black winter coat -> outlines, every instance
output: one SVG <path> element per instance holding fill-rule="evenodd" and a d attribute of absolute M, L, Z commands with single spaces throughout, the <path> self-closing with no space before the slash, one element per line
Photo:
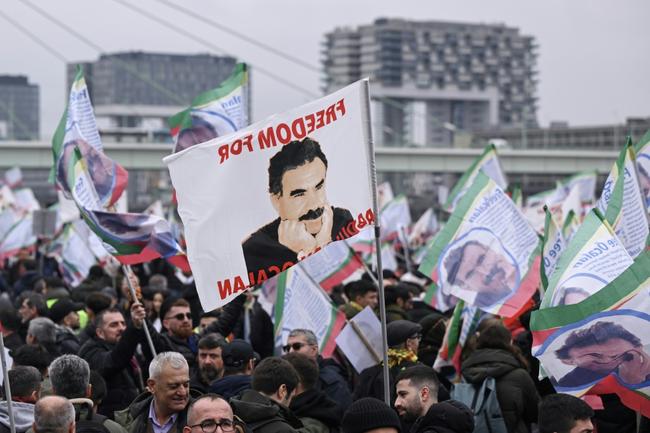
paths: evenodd
<path fill-rule="evenodd" d="M 509 433 L 529 433 L 531 424 L 537 421 L 539 397 L 534 383 L 526 369 L 514 355 L 506 350 L 494 349 L 479 349 L 474 352 L 462 363 L 461 372 L 466 381 L 473 384 L 480 385 L 486 377 L 494 377 L 496 381 L 497 393 L 497 398 Z"/>
<path fill-rule="evenodd" d="M 320 422 L 329 428 L 330 433 L 339 432 L 340 423 L 343 416 L 343 411 L 336 402 L 331 399 L 321 391 L 310 389 L 294 397 L 291 402 L 290 409 L 299 419 L 308 418 L 314 419 Z M 304 420 L 302 424 L 307 424 L 308 420 Z"/>
<path fill-rule="evenodd" d="M 253 390 L 247 390 L 242 394 L 240 398 L 232 398 L 230 402 L 235 415 L 242 419 L 251 430 L 255 433 L 295 433 L 303 426 L 299 419 L 292 414 L 288 408 L 282 406 L 259 393 Z"/>

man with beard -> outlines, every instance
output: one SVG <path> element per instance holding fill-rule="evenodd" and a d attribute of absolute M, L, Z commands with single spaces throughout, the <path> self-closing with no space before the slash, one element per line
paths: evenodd
<path fill-rule="evenodd" d="M 146 312 L 142 304 L 134 303 L 131 307 L 131 323 L 127 326 L 122 312 L 116 308 L 109 308 L 99 313 L 96 319 L 96 335 L 85 343 L 79 351 L 79 356 L 87 361 L 91 369 L 96 371 L 105 379 L 107 386 L 107 393 L 99 407 L 98 413 L 112 418 L 114 411 L 124 409 L 138 394 L 138 390 L 143 388 L 141 369 L 135 355 L 137 347 L 140 343 L 145 356 L 151 357 L 143 329 L 147 325 L 145 321 Z M 161 351 L 167 348 L 167 341 L 161 341 L 161 336 L 149 325 L 150 333 L 157 351 Z"/>
<path fill-rule="evenodd" d="M 396 378 L 396 397 L 394 405 L 400 417 L 405 423 L 412 424 L 410 433 L 442 432 L 465 433 L 472 433 L 474 428 L 473 413 L 468 407 L 458 401 L 450 400 L 438 403 L 438 394 L 439 382 L 435 372 L 431 367 L 419 365 L 405 369 Z"/>
<path fill-rule="evenodd" d="M 248 272 L 253 274 L 255 281 L 262 281 L 292 265 L 334 240 L 343 239 L 356 234 L 353 217 L 348 210 L 331 206 L 326 196 L 326 178 L 328 162 L 318 142 L 306 137 L 301 141 L 293 141 L 286 145 L 271 158 L 268 171 L 269 177 L 269 190 L 271 202 L 279 217 L 250 235 L 242 245 Z"/>
<path fill-rule="evenodd" d="M 198 349 L 197 366 L 194 370 L 191 376 L 190 383 L 191 388 L 203 393 L 207 393 L 211 383 L 222 377 L 224 368 L 222 353 L 222 348 L 227 344 L 226 340 L 220 337 L 216 334 L 212 333 L 206 335 L 199 340 L 198 345 Z"/>
<path fill-rule="evenodd" d="M 160 310 L 160 316 L 162 319 L 162 325 L 166 332 L 162 333 L 169 338 L 171 350 L 182 353 L 192 370 L 196 364 L 196 356 L 198 349 L 198 336 L 193 333 L 192 318 L 191 310 L 189 302 L 182 298 L 169 298 L 164 301 Z"/>
<path fill-rule="evenodd" d="M 516 281 L 517 269 L 513 263 L 500 253 L 476 240 L 471 240 L 451 250 L 443 261 L 447 274 L 447 284 L 455 285 L 466 291 L 476 292 L 474 305 L 485 308 L 495 304 L 511 294 L 516 290 Z"/>

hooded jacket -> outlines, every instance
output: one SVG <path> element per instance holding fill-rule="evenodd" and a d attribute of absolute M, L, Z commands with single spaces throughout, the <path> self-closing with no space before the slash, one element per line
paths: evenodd
<path fill-rule="evenodd" d="M 302 426 L 301 421 L 291 413 L 288 408 L 277 403 L 256 391 L 251 389 L 244 392 L 240 398 L 234 398 L 230 400 L 231 405 L 235 414 L 242 419 L 251 430 L 255 433 L 296 433 Z"/>
<path fill-rule="evenodd" d="M 411 428 L 410 433 L 472 433 L 474 429 L 474 420 L 472 411 L 462 403 L 454 400 L 450 400 L 432 405 L 424 416 L 420 417 Z"/>
<path fill-rule="evenodd" d="M 14 415 L 14 420 L 17 433 L 21 433 L 26 431 L 31 427 L 34 420 L 34 404 L 12 401 L 12 408 Z M 9 424 L 8 406 L 6 401 L 0 401 L 0 431 L 5 432 L 10 432 Z"/>
<path fill-rule="evenodd" d="M 340 364 L 333 359 L 329 358 L 324 358 L 319 355 L 317 359 L 319 370 L 319 379 L 317 389 L 322 391 L 341 408 L 347 408 L 352 402 L 352 394 L 348 385 L 346 372 Z"/>
<path fill-rule="evenodd" d="M 534 383 L 525 368 L 513 354 L 505 350 L 484 348 L 476 350 L 464 361 L 461 367 L 461 373 L 467 382 L 477 385 L 481 384 L 486 377 L 495 377 L 497 392 L 497 397 L 506 426 L 509 433 L 530 433 L 530 424 L 537 421 L 539 397 Z"/>
<path fill-rule="evenodd" d="M 331 399 L 321 391 L 310 389 L 294 397 L 291 402 L 290 409 L 295 416 L 298 417 L 305 426 L 311 426 L 310 431 L 315 432 L 330 433 L 339 432 L 339 427 L 343 414 L 343 412 L 337 403 Z"/>

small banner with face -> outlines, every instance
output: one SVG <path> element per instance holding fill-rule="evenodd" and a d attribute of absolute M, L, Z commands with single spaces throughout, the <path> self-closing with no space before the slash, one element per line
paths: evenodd
<path fill-rule="evenodd" d="M 486 175 L 481 172 L 475 178 L 473 183 L 458 203 L 448 222 L 435 238 L 419 270 L 433 279 L 445 294 L 451 294 L 484 311 L 506 317 L 510 317 L 519 311 L 537 289 L 539 283 L 540 245 L 538 236 L 517 207 L 502 189 Z"/>
<path fill-rule="evenodd" d="M 549 278 L 547 288 L 541 303 L 541 308 L 545 308 L 578 303 L 600 290 L 612 281 L 634 262 L 609 224 L 595 208 L 586 217 L 578 231 L 565 248 L 558 260 L 554 271 Z"/>
<path fill-rule="evenodd" d="M 188 255 L 203 308 L 211 310 L 227 303 L 248 287 L 262 282 L 286 270 L 305 258 L 320 251 L 328 243 L 349 238 L 375 222 L 371 202 L 369 139 L 364 131 L 370 116 L 366 108 L 367 82 L 360 81 L 316 101 L 274 116 L 233 133 L 194 146 L 165 158 L 177 195 L 179 212 L 185 228 Z"/>
<path fill-rule="evenodd" d="M 534 311 L 531 318 L 531 329 L 533 333 L 533 353 L 540 361 L 544 369 L 557 391 L 575 395 L 617 393 L 624 404 L 646 416 L 650 416 L 650 313 L 650 253 L 645 251 L 636 258 L 634 264 L 598 292 L 578 304 L 566 305 Z"/>
<path fill-rule="evenodd" d="M 597 205 L 599 209 L 613 228 L 616 234 L 632 258 L 636 256 L 647 247 L 650 230 L 646 208 L 642 194 L 640 179 L 637 172 L 637 166 L 635 160 L 635 151 L 629 138 L 626 145 L 622 150 L 609 175 L 604 185 L 600 200 Z"/>

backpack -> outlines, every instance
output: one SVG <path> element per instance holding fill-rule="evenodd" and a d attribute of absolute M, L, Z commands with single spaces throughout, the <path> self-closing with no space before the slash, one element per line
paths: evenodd
<path fill-rule="evenodd" d="M 91 410 L 84 418 L 80 417 L 76 422 L 76 433 L 111 433 L 108 429 L 104 424 L 107 418 L 108 417 L 98 414 L 93 414 Z"/>
<path fill-rule="evenodd" d="M 451 394 L 451 398 L 459 401 L 465 404 L 473 411 L 475 420 L 475 427 L 472 433 L 508 433 L 497 397 L 496 386 L 496 380 L 492 377 L 487 377 L 479 386 L 470 383 L 462 382 L 454 385 Z"/>

